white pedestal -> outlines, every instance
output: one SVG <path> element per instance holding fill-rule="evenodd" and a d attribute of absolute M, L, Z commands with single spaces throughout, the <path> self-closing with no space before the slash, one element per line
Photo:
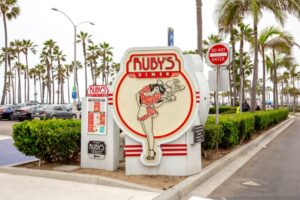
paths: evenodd
<path fill-rule="evenodd" d="M 81 168 L 91 168 L 108 170 L 113 171 L 117 169 L 119 165 L 119 138 L 120 130 L 114 121 L 112 115 L 112 111 L 110 106 L 107 107 L 106 126 L 107 130 L 107 134 L 105 135 L 87 134 L 88 126 L 88 118 L 87 114 L 88 114 L 87 108 L 88 98 L 93 98 L 88 96 L 87 98 L 83 98 L 82 103 L 82 112 L 81 135 Z M 104 142 L 106 147 L 105 152 L 105 156 L 100 159 L 91 158 L 91 157 L 88 153 L 88 145 L 89 141 L 99 141 Z"/>

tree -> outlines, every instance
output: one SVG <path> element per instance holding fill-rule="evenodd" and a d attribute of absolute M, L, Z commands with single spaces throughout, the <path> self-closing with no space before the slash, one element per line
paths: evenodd
<path fill-rule="evenodd" d="M 37 101 L 37 94 L 36 85 L 37 77 L 38 73 L 36 68 L 33 68 L 28 71 L 29 78 L 33 79 L 34 85 L 34 100 Z M 29 82 L 28 83 L 29 85 Z"/>
<path fill-rule="evenodd" d="M 26 66 L 25 64 L 26 68 L 25 72 L 25 84 L 27 81 L 27 96 L 25 95 L 25 100 L 29 101 L 30 91 L 29 77 L 29 73 L 28 56 L 29 52 L 33 53 L 34 54 L 36 53 L 36 49 L 37 45 L 35 45 L 32 41 L 23 39 L 25 40 L 22 40 L 22 52 L 23 52 L 25 56 Z M 25 85 L 25 93 L 26 95 L 26 83 Z"/>
<path fill-rule="evenodd" d="M 105 42 L 104 42 L 100 44 L 101 52 L 101 64 L 100 69 L 102 72 L 102 84 L 108 85 L 109 73 L 109 65 L 112 61 L 112 55 L 113 55 L 111 50 L 114 48 L 110 47 L 109 43 Z"/>
<path fill-rule="evenodd" d="M 262 10 L 270 11 L 274 14 L 276 19 L 283 25 L 286 18 L 286 12 L 283 11 L 288 9 L 293 10 L 300 10 L 300 4 L 295 1 L 289 0 L 285 3 L 280 0 L 271 1 L 267 0 L 219 0 L 217 8 L 219 15 L 218 19 L 223 18 L 228 23 L 230 23 L 238 18 L 242 18 L 247 15 L 251 15 L 253 20 L 254 42 L 254 62 L 253 71 L 252 88 L 254 88 L 256 88 L 258 77 L 258 23 L 261 16 L 263 15 Z M 256 90 L 252 89 L 251 94 L 251 111 L 253 112 L 255 111 L 256 97 Z M 297 9 L 292 6 L 297 6 Z"/>
<path fill-rule="evenodd" d="M 273 83 L 273 101 L 274 109 L 277 109 L 278 105 L 278 91 L 277 86 L 278 82 L 277 73 L 277 69 L 284 67 L 291 66 L 293 62 L 293 58 L 289 55 L 276 53 L 274 49 L 271 56 L 266 56 L 266 63 L 267 71 L 270 71 L 270 78 Z"/>
<path fill-rule="evenodd" d="M 258 37 L 259 51 L 261 55 L 262 59 L 263 78 L 262 95 L 262 109 L 265 110 L 266 106 L 266 96 L 265 92 L 266 84 L 266 75 L 265 52 L 268 47 L 267 45 L 266 47 L 266 43 L 275 36 L 279 36 L 282 35 L 283 37 L 284 33 L 277 27 L 271 26 L 263 29 L 260 33 Z"/>
<path fill-rule="evenodd" d="M 1 103 L 3 105 L 5 101 L 6 94 L 7 88 L 7 74 L 8 68 L 7 70 L 8 64 L 8 54 L 6 51 L 8 48 L 8 42 L 7 23 L 7 19 L 10 20 L 17 17 L 20 13 L 20 9 L 18 5 L 17 4 L 17 0 L 1 0 L 0 3 L 0 7 L 1 15 L 3 19 L 4 31 L 5 50 L 4 67 L 5 67 L 4 72 L 4 80 L 2 96 Z"/>
<path fill-rule="evenodd" d="M 84 60 L 85 76 L 85 90 L 86 88 L 85 96 L 87 96 L 87 54 L 86 47 L 87 43 L 90 43 L 91 41 L 91 35 L 90 35 L 87 33 L 81 31 L 80 34 L 77 35 L 78 40 L 77 41 L 78 43 L 82 43 L 83 52 Z"/>
<path fill-rule="evenodd" d="M 53 53 L 54 49 L 56 46 L 56 42 L 51 39 L 44 42 L 44 46 L 40 56 L 42 63 L 44 63 L 46 66 L 47 78 L 46 77 L 47 82 L 48 96 L 48 103 L 51 104 L 51 100 L 54 104 L 55 94 L 55 89 L 54 76 L 54 72 L 53 63 L 54 57 Z M 51 85 L 52 83 L 52 87 L 51 89 Z"/>
<path fill-rule="evenodd" d="M 202 24 L 202 0 L 196 0 L 196 8 L 197 24 L 197 51 L 201 58 L 202 59 L 203 59 L 202 42 L 203 37 L 202 34 L 203 32 L 202 27 L 203 29 Z"/>
<path fill-rule="evenodd" d="M 18 76 L 18 103 L 21 103 L 21 85 L 21 75 L 20 66 L 21 64 L 20 59 L 20 55 L 22 51 L 22 42 L 19 40 L 15 40 L 11 42 L 10 43 L 10 47 L 16 56 L 17 58 L 16 62 L 14 63 L 14 67 L 17 71 L 17 77 L 16 75 L 15 78 L 15 91 L 17 91 L 17 78 Z"/>
<path fill-rule="evenodd" d="M 286 33 L 283 35 L 278 36 L 274 38 L 273 38 L 267 42 L 265 44 L 266 47 L 271 49 L 272 51 L 273 65 L 274 65 L 272 69 L 274 82 L 274 93 L 273 97 L 274 101 L 274 108 L 277 109 L 278 107 L 278 98 L 277 79 L 277 70 L 278 68 L 276 60 L 276 52 L 290 55 L 291 53 L 291 49 L 293 42 L 293 37 Z M 290 62 L 286 62 L 289 60 L 285 59 L 284 60 L 285 64 L 289 65 L 292 63 Z M 291 59 L 291 57 L 289 56 L 285 57 Z"/>
<path fill-rule="evenodd" d="M 243 91 L 244 85 L 243 87 L 244 79 L 244 64 L 243 60 L 244 56 L 244 49 L 243 51 L 244 44 L 244 40 L 251 41 L 252 39 L 253 34 L 253 30 L 250 27 L 250 25 L 246 25 L 242 23 L 239 23 L 239 31 L 237 34 L 237 39 L 241 40 L 240 41 L 239 60 L 240 61 L 238 65 L 239 65 L 240 77 L 240 91 L 239 98 L 240 110 L 242 113 L 242 105 L 244 100 L 243 97 Z"/>
<path fill-rule="evenodd" d="M 58 81 L 57 98 L 57 102 L 58 104 L 60 99 L 62 104 L 63 102 L 64 104 L 64 94 L 63 96 L 64 89 L 63 91 L 64 81 L 66 69 L 64 69 L 61 63 L 64 61 L 65 61 L 65 56 L 62 51 L 61 52 L 58 46 L 55 46 L 53 53 L 54 59 L 56 62 L 57 60 L 57 65 L 56 72 L 57 70 L 56 78 Z M 59 95 L 61 95 L 61 98 L 59 98 Z"/>
<path fill-rule="evenodd" d="M 97 77 L 100 75 L 101 71 L 99 70 L 97 70 L 97 64 L 98 64 L 97 60 L 101 54 L 101 52 L 100 47 L 92 42 L 91 41 L 88 47 L 87 61 L 88 61 L 91 71 L 92 78 L 93 80 L 93 84 L 97 84 Z"/>

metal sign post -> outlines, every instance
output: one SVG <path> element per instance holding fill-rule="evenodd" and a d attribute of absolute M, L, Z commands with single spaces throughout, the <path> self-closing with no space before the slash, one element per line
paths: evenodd
<path fill-rule="evenodd" d="M 219 122 L 219 87 L 220 71 L 220 66 L 217 66 L 217 79 L 216 94 L 216 103 L 215 101 L 216 105 L 216 124 L 220 123 Z"/>
<path fill-rule="evenodd" d="M 229 65 L 230 61 L 230 52 L 229 45 L 227 44 L 219 43 L 211 45 L 208 49 L 207 58 L 207 60 L 208 64 L 212 67 L 216 67 L 217 69 L 217 74 L 216 81 L 217 79 L 216 92 L 216 124 L 220 123 L 219 122 L 219 92 L 220 72 L 220 67 Z"/>

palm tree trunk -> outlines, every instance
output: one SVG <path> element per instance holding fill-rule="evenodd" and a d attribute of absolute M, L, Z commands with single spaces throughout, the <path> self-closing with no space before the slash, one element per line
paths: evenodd
<path fill-rule="evenodd" d="M 240 112 L 242 112 L 243 96 L 243 85 L 244 81 L 243 76 L 243 50 L 244 40 L 244 36 L 242 32 L 241 31 L 240 47 L 239 57 L 240 61 L 239 65 L 240 69 L 240 85 L 239 100 L 240 108 Z"/>
<path fill-rule="evenodd" d="M 14 97 L 13 99 L 14 103 L 15 104 L 16 104 L 16 100 L 17 90 L 17 77 L 16 70 L 14 70 L 14 95 L 13 93 Z"/>
<path fill-rule="evenodd" d="M 234 80 L 233 77 L 235 75 L 232 75 L 230 67 L 228 67 L 229 73 L 229 84 L 230 88 L 229 86 L 230 98 L 230 102 L 231 106 L 234 106 L 235 102 L 233 89 L 232 84 L 232 80 Z M 235 37 L 233 31 L 233 27 L 231 24 L 230 29 L 230 42 L 232 45 L 232 60 L 231 64 L 234 69 L 235 52 Z"/>
<path fill-rule="evenodd" d="M 265 110 L 266 108 L 266 99 L 265 84 L 266 80 L 264 79 L 266 79 L 265 68 L 265 56 L 264 47 L 262 47 L 262 53 L 263 67 L 262 65 L 263 69 L 263 80 L 262 95 L 262 110 Z"/>
<path fill-rule="evenodd" d="M 273 55 L 273 71 L 274 75 L 273 73 L 274 79 L 274 109 L 277 109 L 278 107 L 278 98 L 277 83 L 277 76 L 276 63 L 275 50 L 274 48 L 272 49 Z"/>
<path fill-rule="evenodd" d="M 256 96 L 256 89 L 258 77 L 258 42 L 257 23 L 257 19 L 258 18 L 254 17 L 254 51 L 254 57 L 253 74 L 252 84 L 251 97 L 251 112 L 255 112 Z"/>
<path fill-rule="evenodd" d="M 57 95 L 57 104 L 59 104 L 59 103 L 60 97 L 59 99 L 60 91 L 60 80 L 58 80 L 58 84 Z"/>
<path fill-rule="evenodd" d="M 203 52 L 202 41 L 203 37 L 202 32 L 203 32 L 202 27 L 203 29 L 202 24 L 202 0 L 196 0 L 196 8 L 197 24 L 197 47 L 198 53 L 203 60 Z"/>
<path fill-rule="evenodd" d="M 7 77 L 7 71 L 8 59 L 8 55 L 7 51 L 8 43 L 7 28 L 6 19 L 6 15 L 4 14 L 2 15 L 3 19 L 4 28 L 5 42 L 5 61 L 4 78 L 3 90 L 2 95 L 1 104 L 4 105 L 5 101 L 6 94 L 7 82 L 6 83 Z"/>
<path fill-rule="evenodd" d="M 28 60 L 28 56 L 26 53 L 26 66 L 27 80 L 27 99 L 26 97 L 27 101 L 29 101 L 30 95 L 30 91 L 29 76 L 29 69 Z"/>
<path fill-rule="evenodd" d="M 64 80 L 62 80 L 61 85 L 61 103 L 64 104 L 65 103 L 64 100 Z"/>
<path fill-rule="evenodd" d="M 36 82 L 36 75 L 34 75 L 34 100 L 37 101 L 37 95 Z"/>
<path fill-rule="evenodd" d="M 28 69 L 24 69 L 24 102 L 26 102 L 27 92 L 27 88 L 26 90 L 27 86 L 27 81 L 26 83 L 27 77 L 27 72 L 26 74 L 27 70 Z"/>
<path fill-rule="evenodd" d="M 69 76 L 67 77 L 67 81 L 68 95 L 68 103 L 72 102 L 70 100 L 70 87 L 69 80 Z"/>
<path fill-rule="evenodd" d="M 82 44 L 83 46 L 83 50 L 84 60 L 85 74 L 85 96 L 87 96 L 87 68 L 86 53 L 86 46 L 84 40 Z"/>
<path fill-rule="evenodd" d="M 21 103 L 21 75 L 19 65 L 17 70 L 18 72 L 18 103 Z"/>
<path fill-rule="evenodd" d="M 55 82 L 54 77 L 53 62 L 51 58 L 51 69 L 50 67 L 51 71 L 52 87 L 52 101 L 54 104 L 55 100 Z"/>

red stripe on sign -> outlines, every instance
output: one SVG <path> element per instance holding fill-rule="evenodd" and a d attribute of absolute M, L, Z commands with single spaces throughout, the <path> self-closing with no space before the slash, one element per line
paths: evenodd
<path fill-rule="evenodd" d="M 200 103 L 200 101 L 196 101 L 196 103 Z"/>
<path fill-rule="evenodd" d="M 196 92 L 196 94 L 200 94 L 200 92 Z"/>
<path fill-rule="evenodd" d="M 126 154 L 123 156 L 128 157 L 134 157 L 142 155 L 140 154 Z"/>
<path fill-rule="evenodd" d="M 138 150 L 139 149 L 135 150 L 123 150 L 126 152 L 142 152 L 142 149 Z"/>
<path fill-rule="evenodd" d="M 108 101 L 112 101 L 114 99 L 109 97 L 108 100 Z"/>
<path fill-rule="evenodd" d="M 200 96 L 196 96 L 196 98 L 200 98 Z"/>
<path fill-rule="evenodd" d="M 188 154 L 186 153 L 163 153 L 163 156 L 185 156 Z"/>
<path fill-rule="evenodd" d="M 187 146 L 187 144 L 162 144 L 161 147 L 166 147 L 171 146 L 175 147 L 176 146 L 180 147 L 181 146 Z"/>
<path fill-rule="evenodd" d="M 174 151 L 187 151 L 186 147 L 185 149 L 162 149 L 163 152 Z"/>
<path fill-rule="evenodd" d="M 113 96 L 112 92 L 111 94 L 108 94 L 108 96 Z"/>
<path fill-rule="evenodd" d="M 138 147 L 142 147 L 142 145 L 125 145 L 125 148 L 129 148 Z"/>

